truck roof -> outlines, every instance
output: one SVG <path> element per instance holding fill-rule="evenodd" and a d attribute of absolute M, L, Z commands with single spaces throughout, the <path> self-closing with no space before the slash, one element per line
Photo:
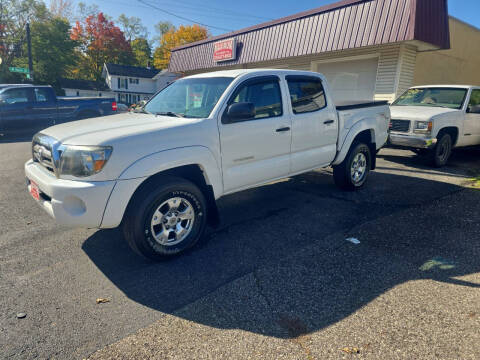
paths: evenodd
<path fill-rule="evenodd" d="M 450 85 L 447 84 L 443 85 L 427 85 L 415 86 L 411 87 L 411 89 L 420 88 L 458 88 L 462 89 L 479 88 L 479 86 L 471 85 Z"/>
<path fill-rule="evenodd" d="M 269 72 L 269 73 L 274 72 L 278 74 L 306 74 L 310 73 L 317 76 L 322 75 L 319 73 L 314 73 L 316 72 L 293 70 L 285 69 L 263 68 L 258 68 L 254 69 L 241 69 L 227 70 L 223 70 L 212 72 L 202 73 L 185 77 L 186 78 L 196 78 L 219 77 L 230 77 L 234 78 L 244 74 L 257 73 L 260 75 L 264 73 Z"/>
<path fill-rule="evenodd" d="M 39 87 L 52 87 L 49 85 L 43 85 L 25 84 L 0 84 L 0 89 L 2 89 L 14 87 L 34 87 L 32 86 Z"/>

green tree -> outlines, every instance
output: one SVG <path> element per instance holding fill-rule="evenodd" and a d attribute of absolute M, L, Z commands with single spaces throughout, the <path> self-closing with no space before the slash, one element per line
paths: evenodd
<path fill-rule="evenodd" d="M 127 17 L 125 14 L 121 14 L 116 22 L 120 25 L 119 26 L 123 32 L 125 37 L 130 43 L 133 39 L 142 38 L 147 38 L 148 34 L 147 28 L 143 25 L 140 18 L 136 17 Z"/>
<path fill-rule="evenodd" d="M 135 60 L 135 66 L 147 67 L 149 63 L 152 64 L 152 50 L 149 43 L 147 39 L 141 38 L 137 38 L 130 43 Z"/>
<path fill-rule="evenodd" d="M 50 84 L 58 90 L 60 87 L 59 80 L 67 75 L 70 69 L 73 68 L 76 62 L 75 48 L 77 43 L 70 38 L 70 25 L 67 20 L 60 18 L 54 18 L 46 22 L 36 22 L 31 25 L 32 40 L 32 52 L 34 72 L 34 78 L 36 83 Z"/>
<path fill-rule="evenodd" d="M 175 31 L 176 29 L 174 25 L 171 22 L 165 21 L 155 24 L 155 31 L 156 33 L 153 40 L 160 45 L 162 37 L 167 33 L 170 31 Z"/>
<path fill-rule="evenodd" d="M 44 3 L 38 0 L 0 0 L 0 56 L 2 59 L 2 63 L 0 66 L 0 82 L 20 81 L 24 79 L 23 75 L 14 74 L 9 72 L 7 68 L 14 64 L 16 58 L 22 57 L 23 47 L 26 40 L 26 25 L 28 22 L 32 23 L 36 21 L 45 21 L 49 19 L 49 14 Z"/>

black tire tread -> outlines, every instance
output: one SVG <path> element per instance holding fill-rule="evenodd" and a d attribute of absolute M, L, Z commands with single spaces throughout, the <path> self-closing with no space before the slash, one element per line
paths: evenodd
<path fill-rule="evenodd" d="M 127 207 L 122 224 L 122 230 L 125 238 L 128 244 L 134 252 L 141 256 L 148 258 L 155 261 L 161 260 L 178 254 L 180 253 L 169 253 L 158 254 L 145 244 L 144 238 L 137 233 L 137 222 L 143 220 L 143 207 L 148 200 L 154 191 L 157 196 L 163 192 L 174 191 L 180 188 L 185 188 L 199 198 L 206 213 L 207 210 L 206 201 L 200 189 L 193 183 L 183 178 L 171 176 L 164 176 L 160 181 L 151 183 L 141 189 L 134 196 Z M 206 225 L 204 220 L 199 238 L 200 238 Z M 196 241 L 188 247 L 193 247 Z M 137 218 L 140 212 L 141 219 Z M 205 213 L 204 219 L 207 214 Z M 186 250 L 185 248 L 182 252 Z"/>

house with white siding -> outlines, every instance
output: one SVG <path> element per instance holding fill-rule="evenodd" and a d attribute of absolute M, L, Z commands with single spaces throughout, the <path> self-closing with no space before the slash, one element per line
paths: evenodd
<path fill-rule="evenodd" d="M 87 96 L 114 97 L 118 103 L 123 103 L 129 105 L 136 103 L 142 100 L 148 100 L 157 92 L 161 90 L 177 79 L 180 75 L 165 70 L 161 71 L 153 68 L 147 68 L 106 63 L 103 68 L 102 75 L 105 80 L 104 84 L 86 80 L 66 79 L 62 79 L 61 85 L 65 92 L 66 96 Z"/>

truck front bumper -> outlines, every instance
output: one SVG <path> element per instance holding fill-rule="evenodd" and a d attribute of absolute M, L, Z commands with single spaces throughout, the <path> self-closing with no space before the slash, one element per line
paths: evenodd
<path fill-rule="evenodd" d="M 437 139 L 433 138 L 427 138 L 420 136 L 412 135 L 408 135 L 389 133 L 389 143 L 396 146 L 411 148 L 426 149 L 432 148 L 436 145 Z"/>
<path fill-rule="evenodd" d="M 30 160 L 25 164 L 25 171 L 28 190 L 30 193 L 34 182 L 38 188 L 38 198 L 37 202 L 49 215 L 55 219 L 57 223 L 68 226 L 79 227 L 98 228 L 100 227 L 107 203 L 116 181 L 108 181 L 96 182 L 65 180 L 59 179 L 54 175 L 37 163 Z"/>

